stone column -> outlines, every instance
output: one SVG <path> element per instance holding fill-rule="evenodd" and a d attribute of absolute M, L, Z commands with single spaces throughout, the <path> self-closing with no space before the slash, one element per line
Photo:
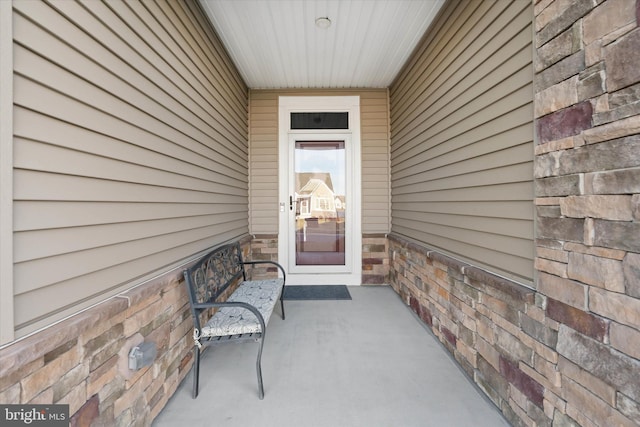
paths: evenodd
<path fill-rule="evenodd" d="M 560 425 L 640 425 L 640 27 L 640 0 L 538 0 L 534 2 L 535 24 L 535 98 L 536 138 L 535 179 L 537 218 L 536 263 L 538 296 L 547 318 L 557 323 L 558 336 L 557 349 L 561 387 L 545 396 L 545 413 Z"/>

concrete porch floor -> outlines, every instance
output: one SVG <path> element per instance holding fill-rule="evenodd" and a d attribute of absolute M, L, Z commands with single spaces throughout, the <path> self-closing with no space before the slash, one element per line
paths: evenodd
<path fill-rule="evenodd" d="M 277 306 L 268 326 L 262 362 L 265 393 L 264 400 L 258 400 L 255 367 L 257 344 L 249 343 L 211 348 L 204 354 L 201 363 L 200 394 L 196 400 L 191 399 L 192 377 L 190 372 L 152 425 L 156 427 L 175 426 L 202 426 L 359 427 L 403 427 L 510 426 L 497 409 L 466 377 L 434 336 L 430 333 L 390 287 L 349 287 L 353 300 L 341 301 L 285 301 L 286 320 L 282 320 Z"/>

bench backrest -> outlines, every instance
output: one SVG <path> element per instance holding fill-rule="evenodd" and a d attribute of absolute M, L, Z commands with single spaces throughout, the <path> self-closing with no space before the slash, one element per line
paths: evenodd
<path fill-rule="evenodd" d="M 241 277 L 245 280 L 245 271 L 242 262 L 242 251 L 239 242 L 235 242 L 217 247 L 202 257 L 194 264 L 184 271 L 184 275 L 188 290 L 192 311 L 195 304 L 215 302 L 224 291 Z M 198 311 L 196 309 L 193 315 L 197 318 Z"/>

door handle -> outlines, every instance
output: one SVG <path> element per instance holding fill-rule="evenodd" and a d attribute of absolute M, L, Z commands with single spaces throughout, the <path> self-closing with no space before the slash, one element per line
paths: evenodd
<path fill-rule="evenodd" d="M 293 199 L 291 195 L 289 197 L 290 201 L 289 199 L 290 203 L 290 210 L 293 210 Z"/>

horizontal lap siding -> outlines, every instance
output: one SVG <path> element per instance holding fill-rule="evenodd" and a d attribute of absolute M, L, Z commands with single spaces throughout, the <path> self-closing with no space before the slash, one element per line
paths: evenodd
<path fill-rule="evenodd" d="M 392 231 L 454 255 L 483 265 L 496 272 L 530 283 L 533 276 L 533 191 L 532 28 L 532 13 L 529 1 L 448 2 L 429 32 L 390 89 L 391 115 L 391 157 Z"/>
<path fill-rule="evenodd" d="M 250 210 L 251 233 L 256 234 L 277 234 L 278 227 L 278 96 L 360 96 L 361 128 L 362 205 L 362 230 L 363 234 L 376 233 L 388 233 L 390 224 L 389 143 L 389 112 L 387 91 L 383 89 L 365 90 L 252 90 L 250 97 Z"/>
<path fill-rule="evenodd" d="M 196 2 L 15 2 L 14 7 L 14 280 L 15 336 L 20 336 L 129 287 L 213 245 L 248 233 L 247 103 L 248 91 Z"/>
<path fill-rule="evenodd" d="M 274 92 L 266 92 L 250 90 L 249 111 L 250 154 L 249 159 L 250 188 L 249 192 L 250 196 L 249 205 L 250 229 L 252 234 L 278 234 L 278 208 L 279 204 L 278 185 L 278 94 Z"/>
<path fill-rule="evenodd" d="M 373 234 L 388 233 L 390 229 L 390 181 L 389 144 L 389 108 L 388 93 L 386 90 L 373 92 L 365 95 L 361 95 L 361 135 L 362 141 L 361 150 L 362 186 L 362 234 Z"/>

